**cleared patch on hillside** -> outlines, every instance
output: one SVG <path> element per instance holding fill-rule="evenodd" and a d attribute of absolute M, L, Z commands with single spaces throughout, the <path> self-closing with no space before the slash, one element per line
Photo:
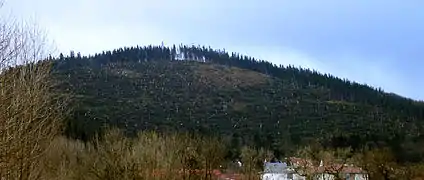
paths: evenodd
<path fill-rule="evenodd" d="M 229 105 L 234 109 L 232 110 L 238 111 L 242 111 L 247 107 L 248 103 L 237 101 L 234 102 L 230 104 L 232 105 Z"/>
<path fill-rule="evenodd" d="M 109 68 L 109 72 L 116 76 L 121 76 L 123 77 L 135 79 L 140 78 L 142 77 L 142 73 L 129 69 L 121 68 Z"/>
<path fill-rule="evenodd" d="M 229 67 L 220 65 L 206 64 L 198 64 L 197 66 L 193 66 L 195 74 L 199 79 L 200 82 L 205 84 L 212 85 L 217 85 L 221 87 L 245 87 L 258 85 L 267 83 L 269 79 L 267 75 L 252 71 L 233 67 Z"/>
<path fill-rule="evenodd" d="M 346 101 L 335 100 L 331 100 L 326 102 L 329 104 L 336 104 L 340 105 L 353 106 L 358 104 Z"/>

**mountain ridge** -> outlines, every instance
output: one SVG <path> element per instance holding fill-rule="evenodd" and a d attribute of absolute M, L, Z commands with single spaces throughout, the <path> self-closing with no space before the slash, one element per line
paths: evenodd
<path fill-rule="evenodd" d="M 265 147 L 284 154 L 290 151 L 289 145 L 296 146 L 309 139 L 319 139 L 330 146 L 351 146 L 358 148 L 365 146 L 389 146 L 395 149 L 405 149 L 416 146 L 424 141 L 423 129 L 424 103 L 393 95 L 372 87 L 340 79 L 334 76 L 307 69 L 279 66 L 255 58 L 199 46 L 181 46 L 168 47 L 158 46 L 128 47 L 107 51 L 91 56 L 82 56 L 73 52 L 67 57 L 61 55 L 55 59 L 55 75 L 62 83 L 59 89 L 64 93 L 74 94 L 75 109 L 67 124 L 67 134 L 76 138 L 88 139 L 101 129 L 104 124 L 121 127 L 129 132 L 136 132 L 140 130 L 183 131 L 206 134 L 213 134 L 227 137 L 235 149 L 244 144 L 260 147 Z M 417 149 L 414 157 L 422 154 L 421 149 Z"/>

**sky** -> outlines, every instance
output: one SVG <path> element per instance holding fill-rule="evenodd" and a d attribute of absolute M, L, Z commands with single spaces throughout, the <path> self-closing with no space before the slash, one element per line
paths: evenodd
<path fill-rule="evenodd" d="M 47 0 L 7 0 L 2 11 L 24 19 L 30 18 L 36 20 L 40 26 L 47 30 L 49 37 L 55 41 L 59 51 L 67 54 L 72 50 L 86 54 L 90 54 L 122 47 L 140 45 L 181 44 L 209 45 L 213 48 L 234 51 L 278 64 L 301 66 L 327 73 L 343 78 L 381 88 L 387 92 L 392 92 L 407 97 L 424 101 L 424 83 L 420 77 L 424 75 L 424 51 L 420 49 L 424 46 L 424 1 L 402 0 L 322 0 L 318 1 L 306 0 L 155 0 L 75 0 L 69 1 Z"/>

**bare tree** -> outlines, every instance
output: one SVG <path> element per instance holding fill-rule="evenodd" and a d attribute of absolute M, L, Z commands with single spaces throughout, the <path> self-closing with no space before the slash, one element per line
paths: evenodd
<path fill-rule="evenodd" d="M 398 167 L 394 156 L 390 150 L 391 149 L 384 148 L 383 149 L 379 149 L 365 150 L 361 154 L 357 156 L 358 162 L 360 162 L 362 168 L 363 168 L 368 172 L 370 180 L 371 179 L 378 179 L 385 180 L 398 179 L 400 178 L 396 176 Z"/>
<path fill-rule="evenodd" d="M 348 168 L 349 170 L 349 166 L 354 165 L 355 161 L 354 162 L 352 150 L 351 148 L 337 148 L 335 149 L 325 150 L 322 154 L 322 158 L 323 162 L 322 166 L 323 168 L 323 172 L 330 175 L 331 178 L 334 178 L 334 180 L 341 180 L 346 178 L 344 173 Z"/>
<path fill-rule="evenodd" d="M 306 178 L 308 180 L 313 179 L 313 178 L 315 174 L 315 168 L 319 165 L 321 158 L 321 153 L 322 149 L 319 148 L 321 147 L 315 146 L 309 146 L 302 148 L 297 151 L 296 154 L 297 157 L 288 159 L 289 162 L 292 166 L 295 173 Z"/>
<path fill-rule="evenodd" d="M 201 140 L 199 144 L 200 145 L 200 149 L 201 159 L 202 159 L 205 172 L 205 175 L 204 179 L 212 179 L 212 171 L 217 168 L 218 168 L 220 164 L 224 161 L 225 155 L 225 146 L 219 140 L 219 139 L 211 137 L 203 137 L 205 138 L 201 138 Z"/>
<path fill-rule="evenodd" d="M 243 175 L 245 176 L 244 179 L 254 180 L 255 179 L 259 179 L 260 177 L 260 173 L 263 169 L 263 163 L 265 159 L 270 159 L 273 155 L 271 152 L 264 149 L 256 149 L 251 147 L 245 146 L 243 146 L 241 150 L 241 154 L 242 168 Z"/>
<path fill-rule="evenodd" d="M 38 165 L 41 156 L 47 148 L 52 139 L 60 132 L 60 122 L 62 115 L 62 109 L 63 105 L 61 100 L 51 92 L 51 88 L 54 83 L 50 75 L 52 64 L 47 61 L 38 61 L 45 59 L 48 42 L 46 37 L 40 29 L 35 24 L 22 22 L 21 23 L 14 19 L 4 19 L 0 17 L 0 178 L 13 179 L 39 179 L 41 174 L 41 169 Z"/>
<path fill-rule="evenodd" d="M 319 176 L 323 179 L 331 179 L 338 180 L 345 179 L 345 172 L 349 167 L 355 163 L 352 152 L 350 148 L 345 148 L 327 149 L 319 145 L 316 144 L 309 146 L 299 150 L 297 153 L 298 159 L 292 159 L 295 163 L 294 169 L 296 173 L 309 179 Z"/>

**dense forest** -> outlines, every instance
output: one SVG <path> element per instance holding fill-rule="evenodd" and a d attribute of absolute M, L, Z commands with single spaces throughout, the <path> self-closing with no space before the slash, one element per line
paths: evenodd
<path fill-rule="evenodd" d="M 199 46 L 175 45 L 171 47 L 157 46 L 127 47 L 86 56 L 73 52 L 66 56 L 62 54 L 58 57 L 49 57 L 54 63 L 54 76 L 60 82 L 55 91 L 62 94 L 71 95 L 72 104 L 70 116 L 66 120 L 66 136 L 87 141 L 102 131 L 103 127 L 112 126 L 124 129 L 127 135 L 131 136 L 142 130 L 154 130 L 165 133 L 172 132 L 184 132 L 222 137 L 232 147 L 229 156 L 236 157 L 243 145 L 270 149 L 278 156 L 287 156 L 299 146 L 316 140 L 327 147 L 351 147 L 355 149 L 378 147 L 388 147 L 395 151 L 399 161 L 421 161 L 424 156 L 424 114 L 424 103 L 405 98 L 379 89 L 308 69 L 273 64 L 269 62 L 238 54 Z"/>

